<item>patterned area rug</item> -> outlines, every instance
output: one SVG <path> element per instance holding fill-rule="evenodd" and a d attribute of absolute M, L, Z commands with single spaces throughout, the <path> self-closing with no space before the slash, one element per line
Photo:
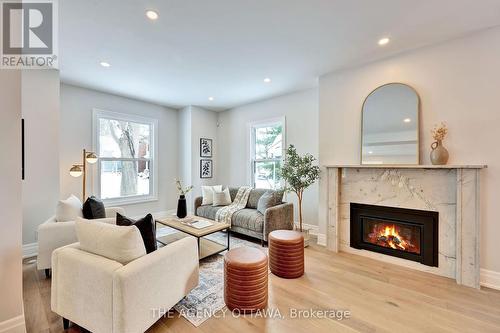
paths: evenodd
<path fill-rule="evenodd" d="M 213 255 L 200 261 L 200 266 L 199 285 L 194 289 L 182 300 L 174 306 L 174 309 L 196 327 L 200 326 L 204 322 L 217 312 L 221 310 L 225 307 L 223 291 L 224 287 L 224 255 L 226 251 Z M 263 249 L 267 254 L 267 248 L 262 248 L 259 241 L 253 242 L 231 234 L 231 241 L 230 248 L 235 248 L 243 246 L 253 247 Z M 221 232 L 206 237 L 225 245 L 226 239 L 226 234 Z"/>

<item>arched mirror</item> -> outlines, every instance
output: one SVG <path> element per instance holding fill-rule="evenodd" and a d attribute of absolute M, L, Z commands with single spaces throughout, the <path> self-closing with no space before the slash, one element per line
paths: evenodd
<path fill-rule="evenodd" d="M 361 164 L 419 164 L 419 96 L 413 88 L 405 84 L 399 83 L 391 83 L 379 87 L 369 94 L 365 100 L 362 109 L 362 133 Z"/>

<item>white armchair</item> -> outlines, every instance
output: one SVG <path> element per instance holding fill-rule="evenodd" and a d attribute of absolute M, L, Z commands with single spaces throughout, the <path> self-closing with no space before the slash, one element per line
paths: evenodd
<path fill-rule="evenodd" d="M 67 245 L 77 242 L 77 240 L 74 221 L 60 222 L 56 222 L 55 216 L 50 218 L 50 219 L 38 226 L 38 245 L 37 268 L 40 270 L 44 269 L 47 277 L 50 275 L 51 261 L 51 256 L 53 251 L 58 248 Z M 119 207 L 110 207 L 106 209 L 106 218 L 114 218 L 117 212 L 124 215 L 124 209 Z"/>
<path fill-rule="evenodd" d="M 52 311 L 62 316 L 65 329 L 69 327 L 69 320 L 94 333 L 131 333 L 144 332 L 159 319 L 159 315 L 166 312 L 198 285 L 198 252 L 196 238 L 186 237 L 132 261 L 125 265 L 113 260 L 81 250 L 78 242 L 55 250 L 52 255 L 52 271 L 51 305 Z"/>

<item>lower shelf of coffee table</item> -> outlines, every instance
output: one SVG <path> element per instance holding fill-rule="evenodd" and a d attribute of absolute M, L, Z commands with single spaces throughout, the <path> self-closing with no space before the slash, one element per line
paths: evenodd
<path fill-rule="evenodd" d="M 200 238 L 200 246 L 201 250 L 199 253 L 199 258 L 200 260 L 207 257 L 218 253 L 223 251 L 227 249 L 227 244 L 222 244 L 206 238 Z M 165 244 L 169 244 L 176 241 L 189 236 L 189 235 L 180 231 L 178 231 L 173 233 L 162 236 L 157 238 L 157 241 L 164 245 Z M 226 234 L 226 238 L 230 236 Z"/>

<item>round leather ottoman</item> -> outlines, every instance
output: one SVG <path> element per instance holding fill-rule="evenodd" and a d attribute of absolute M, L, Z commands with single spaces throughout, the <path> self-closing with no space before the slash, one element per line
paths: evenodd
<path fill-rule="evenodd" d="M 270 233 L 268 237 L 269 241 L 269 255 L 270 269 L 272 273 L 280 277 L 287 278 L 298 278 L 304 274 L 304 239 L 301 233 L 297 231 L 285 230 L 277 230 Z"/>
<path fill-rule="evenodd" d="M 266 254 L 259 249 L 247 247 L 242 247 L 229 250 L 226 254 L 224 260 L 224 299 L 227 306 L 231 311 L 236 310 L 243 312 L 251 312 L 263 309 L 267 306 L 268 298 L 268 259 Z"/>

